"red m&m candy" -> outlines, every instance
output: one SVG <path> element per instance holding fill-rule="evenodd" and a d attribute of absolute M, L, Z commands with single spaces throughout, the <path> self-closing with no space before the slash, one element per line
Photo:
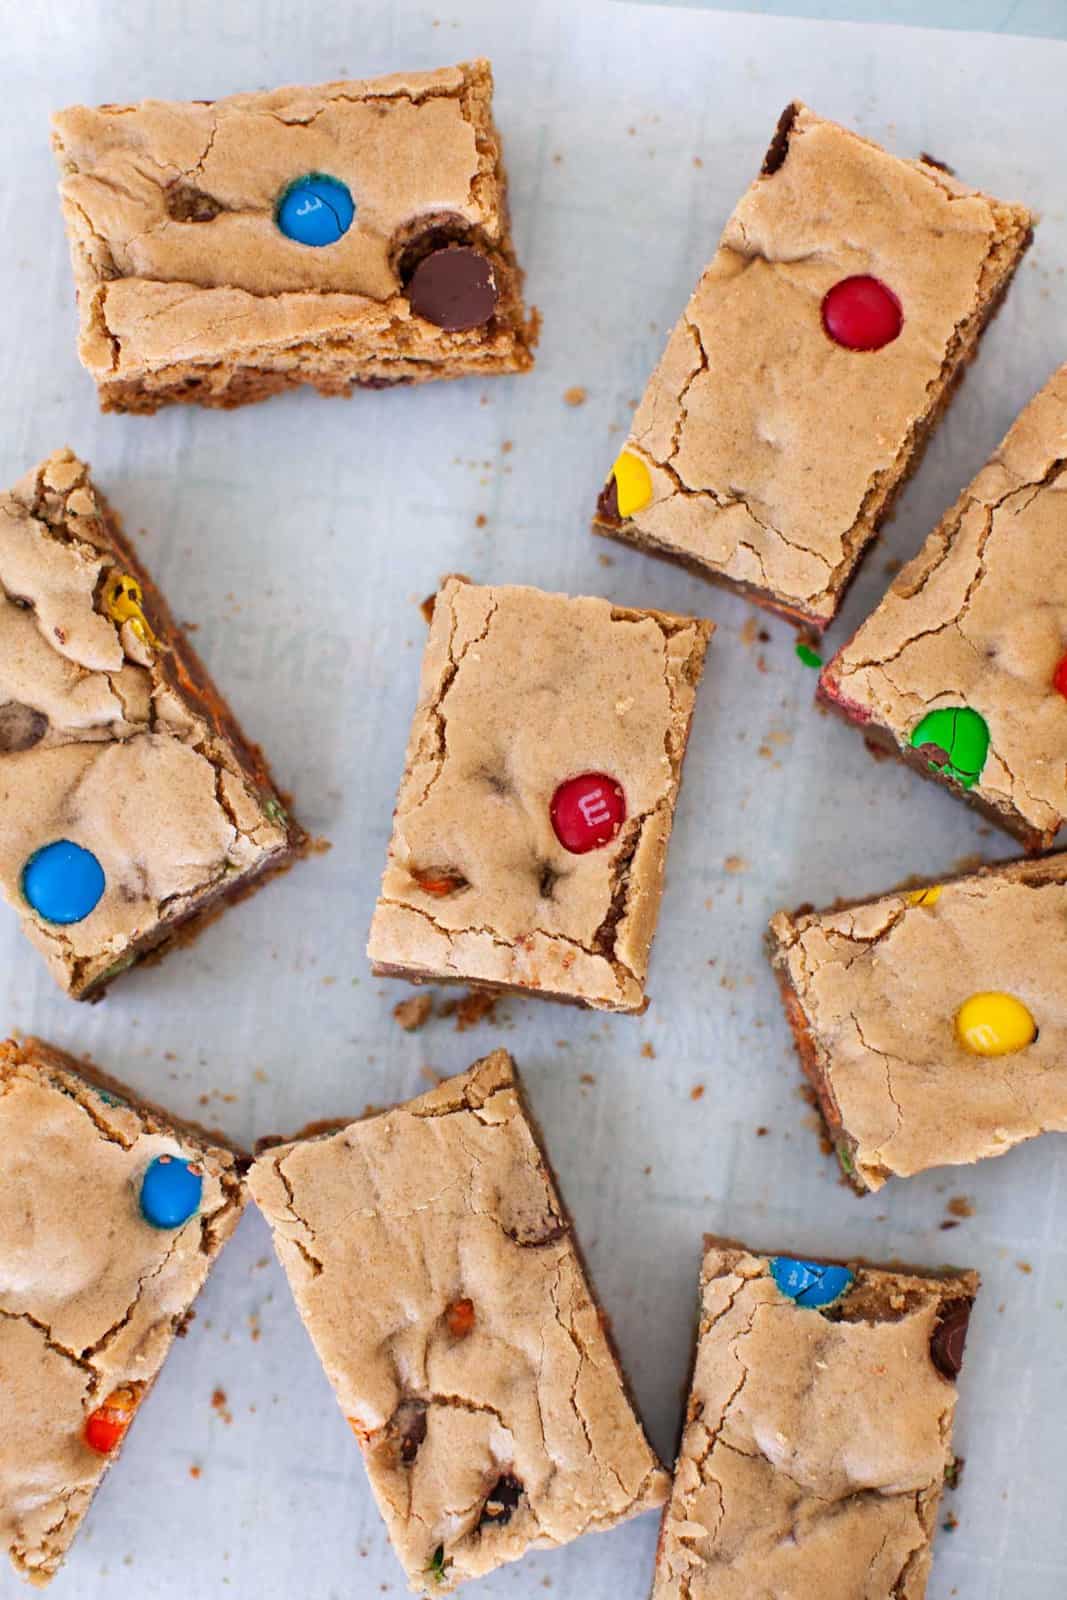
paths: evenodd
<path fill-rule="evenodd" d="M 822 303 L 822 318 L 825 331 L 837 344 L 854 351 L 872 351 L 882 348 L 897 338 L 903 325 L 903 314 L 900 302 L 892 290 L 878 279 L 867 275 L 857 275 L 841 280 L 828 291 Z"/>
<path fill-rule="evenodd" d="M 616 780 L 602 773 L 586 773 L 565 781 L 556 791 L 551 802 L 550 815 L 553 828 L 560 842 L 568 852 L 579 854 L 601 847 L 615 838 L 626 816 L 626 805 L 623 790 Z"/>
<path fill-rule="evenodd" d="M 93 1450 L 102 1455 L 109 1455 L 115 1450 L 125 1434 L 137 1405 L 137 1397 L 132 1388 L 122 1387 L 113 1391 L 102 1404 L 93 1411 L 86 1420 L 84 1435 L 85 1443 Z"/>
<path fill-rule="evenodd" d="M 1067 699 L 1067 654 L 1060 660 L 1053 677 L 1053 688 Z"/>

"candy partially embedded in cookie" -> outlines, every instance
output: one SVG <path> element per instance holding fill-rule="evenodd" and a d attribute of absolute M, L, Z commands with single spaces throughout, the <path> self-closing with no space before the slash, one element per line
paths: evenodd
<path fill-rule="evenodd" d="M 964 1047 L 976 1054 L 989 1057 L 1015 1053 L 1027 1047 L 1037 1036 L 1037 1025 L 1028 1007 L 1013 994 L 993 991 L 977 993 L 969 997 L 958 1010 L 955 1021 L 957 1037 Z"/>
<path fill-rule="evenodd" d="M 966 789 L 972 788 L 980 776 L 989 751 L 990 737 L 988 726 L 981 714 L 968 707 L 937 708 L 922 718 L 910 736 L 910 745 L 924 756 L 932 768 Z"/>
<path fill-rule="evenodd" d="M 138 639 L 157 650 L 161 647 L 148 622 L 143 609 L 143 596 L 140 584 L 128 574 L 117 573 L 108 580 L 105 592 L 105 607 L 109 616 L 121 627 L 128 622 Z"/>
<path fill-rule="evenodd" d="M 780 1292 L 800 1306 L 808 1308 L 823 1308 L 836 1302 L 851 1286 L 855 1275 L 847 1268 L 836 1264 L 823 1264 L 779 1255 L 770 1261 L 772 1277 Z"/>
<path fill-rule="evenodd" d="M 106 881 L 103 869 L 95 854 L 70 840 L 52 841 L 35 852 L 24 865 L 21 880 L 22 893 L 33 910 L 46 921 L 59 925 L 71 925 L 83 921 L 95 908 L 104 892 Z"/>
<path fill-rule="evenodd" d="M 898 338 L 903 325 L 903 313 L 900 301 L 891 289 L 879 279 L 869 275 L 854 275 L 839 281 L 827 292 L 822 304 L 822 321 L 827 335 L 837 344 L 852 351 L 871 352 L 882 348 Z"/>
<path fill-rule="evenodd" d="M 605 509 L 614 516 L 627 518 L 646 507 L 653 498 L 653 487 L 650 472 L 644 461 L 631 451 L 623 450 L 616 459 L 607 485 L 601 496 L 601 503 L 607 502 Z"/>
<path fill-rule="evenodd" d="M 172 1230 L 181 1226 L 198 1211 L 202 1200 L 203 1180 L 199 1167 L 179 1157 L 161 1155 L 153 1160 L 146 1171 L 141 1185 L 140 1206 L 143 1217 L 152 1226 L 162 1230 Z"/>
<path fill-rule="evenodd" d="M 954 1381 L 961 1371 L 971 1310 L 969 1302 L 957 1302 L 938 1323 L 931 1338 L 930 1353 L 934 1365 L 943 1376 Z"/>
<path fill-rule="evenodd" d="M 1067 699 L 1067 655 L 1065 655 L 1058 664 L 1053 677 L 1053 688 Z"/>
<path fill-rule="evenodd" d="M 625 795 L 617 781 L 603 773 L 585 773 L 568 780 L 559 786 L 552 799 L 550 813 L 553 828 L 560 843 L 571 853 L 582 854 L 605 845 L 615 838 L 626 817 Z"/>
<path fill-rule="evenodd" d="M 492 264 L 486 256 L 472 246 L 452 244 L 433 251 L 417 264 L 407 284 L 407 294 L 412 311 L 421 318 L 447 331 L 463 331 L 482 326 L 492 317 L 497 303 L 498 293 Z"/>
<path fill-rule="evenodd" d="M 930 908 L 936 905 L 942 894 L 942 889 L 940 885 L 931 885 L 909 892 L 907 897 L 909 905 L 916 906 L 922 906 Z"/>
<path fill-rule="evenodd" d="M 310 173 L 291 183 L 283 193 L 276 208 L 275 218 L 278 228 L 285 236 L 302 245 L 318 248 L 337 242 L 351 227 L 356 209 L 349 189 L 341 180 L 322 173 Z"/>
<path fill-rule="evenodd" d="M 132 1387 L 124 1386 L 111 1392 L 103 1403 L 92 1411 L 86 1420 L 84 1432 L 84 1439 L 89 1448 L 101 1455 L 109 1455 L 117 1448 L 129 1426 L 137 1405 L 137 1395 Z"/>

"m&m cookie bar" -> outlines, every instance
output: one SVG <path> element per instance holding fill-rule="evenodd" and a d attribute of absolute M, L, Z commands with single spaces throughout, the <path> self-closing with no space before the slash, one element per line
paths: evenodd
<path fill-rule="evenodd" d="M 6 1404 L 0 1446 L 0 1541 L 21 1575 L 40 1585 L 55 1574 L 124 1435 L 190 1313 L 191 1305 L 239 1218 L 246 1198 L 239 1157 L 198 1132 L 129 1099 L 125 1090 L 36 1039 L 0 1044 L 0 1139 L 5 1154 L 0 1189 L 0 1389 Z"/>
<path fill-rule="evenodd" d="M 266 398 L 293 385 L 310 384 L 325 394 L 440 378 L 522 371 L 531 365 L 537 318 L 525 314 L 510 233 L 500 143 L 493 121 L 490 63 L 481 60 L 436 71 L 242 94 L 218 101 L 69 108 L 54 117 L 54 138 L 78 297 L 80 358 L 97 382 L 103 410 L 151 412 L 172 401 L 231 407 Z"/>
<path fill-rule="evenodd" d="M 771 953 L 803 1069 L 810 1080 L 843 1169 L 858 1191 L 877 1190 L 888 1178 L 1002 1154 L 1020 1142 L 1048 1131 L 1067 1132 L 1067 986 L 1064 982 L 1064 940 L 1067 933 L 1067 854 L 1021 862 L 827 911 L 779 913 L 770 924 Z"/>
<path fill-rule="evenodd" d="M 1062 367 L 1023 411 L 996 452 L 930 536 L 920 554 L 899 573 L 879 607 L 822 671 L 819 697 L 859 726 L 869 740 L 965 798 L 1034 851 L 1051 847 L 1067 813 L 1067 369 Z"/>
<path fill-rule="evenodd" d="M 557 1546 L 663 1503 L 668 1484 L 630 1403 L 625 1383 L 509 1055 L 500 1050 L 420 1098 L 332 1133 L 266 1150 L 252 1168 L 249 1187 L 270 1224 L 301 1315 L 358 1442 L 393 1545 L 413 1588 L 440 1595 L 537 1547 Z"/>
<path fill-rule="evenodd" d="M 454 982 L 539 993 L 607 1010 L 643 1010 L 646 972 L 695 695 L 712 626 L 708 622 L 517 587 L 483 587 L 450 577 L 436 598 L 386 869 L 368 948 L 376 972 L 413 981 Z"/>
<path fill-rule="evenodd" d="M 116 518 L 90 480 L 88 468 L 68 450 L 53 454 L 0 499 L 0 889 L 64 989 L 77 999 L 98 995 L 114 976 L 291 861 L 305 846 L 304 834 L 287 817 L 258 748 L 248 744 L 121 532 Z"/>
<path fill-rule="evenodd" d="M 628 438 L 600 497 L 593 529 L 685 563 L 799 622 L 821 630 L 832 620 L 855 568 L 919 455 L 1029 242 L 1032 218 L 1026 210 L 971 190 L 934 164 L 903 160 L 796 103 L 786 109 L 760 175 L 737 208 L 647 387 Z"/>
<path fill-rule="evenodd" d="M 763 1255 L 729 1241 L 707 1238 L 700 1282 L 700 1316 L 693 1376 L 671 1498 L 664 1515 L 651 1600 L 754 1600 L 755 1595 L 827 1600 L 923 1600 L 942 1486 L 953 1465 L 951 1434 L 969 1317 L 979 1283 L 976 1273 L 899 1270 Z"/>

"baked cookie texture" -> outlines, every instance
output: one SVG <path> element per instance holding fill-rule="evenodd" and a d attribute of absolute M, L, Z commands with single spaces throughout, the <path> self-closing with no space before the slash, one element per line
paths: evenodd
<path fill-rule="evenodd" d="M 1067 1006 L 1063 954 L 1067 928 L 1067 854 L 1033 862 L 1009 863 L 924 889 L 900 891 L 863 903 L 817 912 L 779 913 L 770 924 L 771 952 L 803 1068 L 816 1091 L 820 1107 L 845 1172 L 860 1191 L 879 1189 L 891 1176 L 906 1177 L 934 1166 L 968 1163 L 1002 1154 L 1024 1140 L 1049 1131 L 1067 1131 Z M 978 1055 L 961 1039 L 956 1016 L 969 997 L 1002 994 L 1021 1000 L 1033 1018 L 1037 1033 L 1025 1047 L 1000 1055 Z"/>
<path fill-rule="evenodd" d="M 786 109 L 760 175 L 727 222 L 719 247 L 675 329 L 635 415 L 625 448 L 646 480 L 647 503 L 620 513 L 617 480 L 611 476 L 600 501 L 593 529 L 673 558 L 819 630 L 831 622 L 854 570 L 919 456 L 1031 238 L 1030 212 L 970 189 L 936 166 L 898 158 L 797 103 Z M 827 336 L 822 309 L 827 292 L 844 279 L 873 275 L 896 295 L 904 317 L 900 335 L 878 350 L 847 349 Z"/>
<path fill-rule="evenodd" d="M 637 1420 L 538 1136 L 522 1101 L 517 1073 L 506 1051 L 496 1051 L 463 1074 L 398 1109 L 360 1121 L 329 1135 L 267 1149 L 251 1169 L 250 1190 L 268 1221 L 302 1317 L 361 1449 L 377 1502 L 413 1590 L 442 1594 L 537 1547 L 557 1546 L 664 1502 L 668 1482 Z"/>
<path fill-rule="evenodd" d="M 66 449 L 55 453 L 0 498 L 0 889 L 62 987 L 76 999 L 98 995 L 116 974 L 239 897 L 270 872 L 290 863 L 307 842 L 278 799 L 261 752 L 246 741 L 135 555 L 83 462 Z M 95 909 L 71 925 L 47 920 L 25 898 L 25 870 L 38 849 L 66 840 L 96 856 L 106 884 Z"/>
<path fill-rule="evenodd" d="M 246 1199 L 239 1158 L 233 1151 L 122 1096 L 126 1091 L 37 1039 L 0 1044 L 0 1135 L 4 1151 L 4 1180 L 0 1187 L 0 1387 L 5 1399 L 5 1424 L 0 1440 L 0 1541 L 20 1575 L 42 1585 L 56 1573 L 111 1459 L 86 1443 L 87 1420 L 119 1390 L 138 1406 L 163 1364 L 175 1334 L 182 1332 L 193 1302 L 240 1215 Z M 138 1189 L 148 1165 L 161 1154 L 194 1158 L 204 1180 L 200 1210 L 176 1230 L 149 1226 L 138 1208 Z"/>
<path fill-rule="evenodd" d="M 619 1012 L 644 1009 L 648 958 L 661 896 L 664 867 L 696 690 L 713 625 L 705 621 L 619 607 L 599 598 L 573 598 L 522 587 L 480 586 L 450 577 L 436 597 L 383 884 L 370 931 L 369 953 L 376 972 L 392 976 L 527 990 Z M 551 818 L 552 798 L 563 781 L 587 772 L 608 774 L 625 794 L 626 818 L 610 843 L 582 854 L 571 853 L 556 836 Z"/>
<path fill-rule="evenodd" d="M 1035 851 L 1051 847 L 1067 813 L 1067 667 L 1056 674 L 1067 655 L 1067 371 L 1065 365 L 1023 411 L 996 452 L 930 536 L 919 555 L 899 573 L 880 605 L 822 671 L 819 697 L 862 727 L 865 734 L 928 776 L 938 778 Z M 929 713 L 942 708 L 968 708 L 982 719 L 988 732 L 988 753 L 975 780 L 963 787 L 931 752 L 913 748 L 912 735 Z"/>
<path fill-rule="evenodd" d="M 768 1258 L 728 1241 L 708 1238 L 702 1269 L 700 1319 L 693 1376 L 671 1498 L 664 1515 L 652 1600 L 753 1600 L 754 1595 L 821 1597 L 825 1600 L 923 1600 L 942 1483 L 949 1464 L 956 1386 L 931 1356 L 941 1324 L 965 1321 L 979 1284 L 973 1272 L 939 1276 L 853 1265 L 854 1280 L 845 1297 L 824 1312 L 799 1305 L 778 1289 Z"/>
<path fill-rule="evenodd" d="M 53 135 L 78 297 L 80 357 L 96 381 L 104 410 L 151 412 L 175 400 L 230 408 L 306 382 L 326 394 L 348 394 L 353 384 L 373 386 L 526 370 L 531 364 L 537 317 L 525 313 L 510 231 L 499 137 L 493 121 L 490 63 L 480 60 L 434 71 L 236 95 L 219 101 L 69 108 L 54 116 Z M 426 251 L 454 244 L 476 248 L 489 264 L 497 293 L 493 315 L 476 327 L 447 330 L 414 313 L 406 293 L 409 276 Z M 326 248 L 312 248 L 281 232 L 275 214 L 288 185 L 319 173 L 346 183 L 357 209 L 349 230 Z"/>

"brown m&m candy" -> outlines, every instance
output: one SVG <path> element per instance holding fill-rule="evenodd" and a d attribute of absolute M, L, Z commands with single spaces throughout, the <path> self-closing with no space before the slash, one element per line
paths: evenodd
<path fill-rule="evenodd" d="M 464 245 L 447 245 L 424 257 L 415 268 L 406 289 L 412 311 L 421 318 L 447 331 L 463 331 L 484 325 L 494 313 L 498 295 L 493 268 L 487 257 L 475 248 Z"/>
<path fill-rule="evenodd" d="M 961 1301 L 950 1308 L 935 1329 L 931 1338 L 930 1351 L 932 1362 L 942 1375 L 953 1381 L 958 1377 L 962 1366 L 971 1308 L 969 1302 Z"/>

